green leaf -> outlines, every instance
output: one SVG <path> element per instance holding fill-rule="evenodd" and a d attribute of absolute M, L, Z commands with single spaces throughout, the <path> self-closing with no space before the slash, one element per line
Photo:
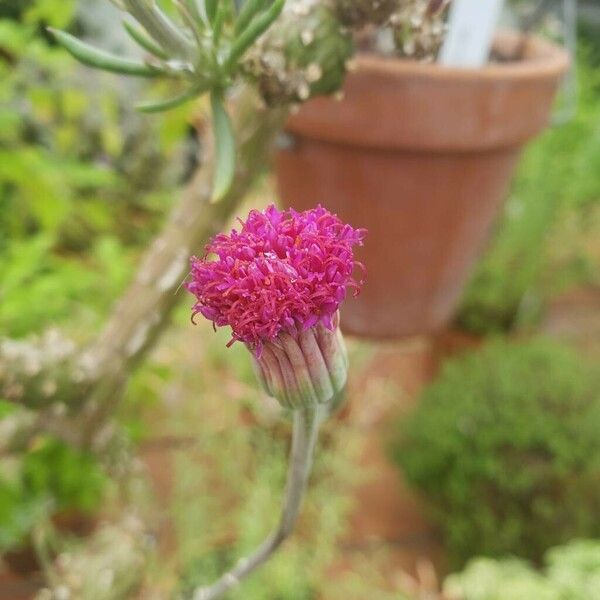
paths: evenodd
<path fill-rule="evenodd" d="M 188 8 L 191 15 L 198 20 L 202 20 L 202 17 L 200 9 L 196 0 L 185 0 L 185 2 Z"/>
<path fill-rule="evenodd" d="M 194 8 L 190 7 L 190 2 L 184 2 L 184 0 L 172 0 L 174 5 L 178 12 L 184 24 L 187 26 L 194 37 L 196 44 L 199 48 L 203 46 L 203 37 L 202 18 L 197 11 L 199 7 L 195 6 L 196 13 L 194 12 Z"/>
<path fill-rule="evenodd" d="M 213 122 L 213 126 L 216 148 L 216 157 L 215 172 L 213 186 L 212 202 L 218 202 L 224 197 L 231 187 L 235 171 L 235 141 L 231 121 L 225 109 L 222 94 L 218 91 L 211 92 L 211 102 Z"/>
<path fill-rule="evenodd" d="M 235 66 L 237 61 L 262 33 L 264 33 L 279 16 L 285 4 L 285 0 L 275 0 L 268 9 L 253 19 L 239 37 L 235 40 L 225 61 L 223 67 L 225 73 L 230 72 Z"/>
<path fill-rule="evenodd" d="M 206 27 L 210 27 L 210 20 L 208 14 L 205 0 L 188 0 L 188 3 L 192 2 L 196 5 L 199 18 L 202 24 Z"/>
<path fill-rule="evenodd" d="M 218 5 L 215 17 L 213 21 L 213 43 L 216 48 L 219 43 L 225 20 L 227 13 L 226 2 L 222 2 Z"/>
<path fill-rule="evenodd" d="M 47 30 L 54 36 L 58 43 L 64 47 L 71 55 L 82 63 L 91 67 L 122 74 L 146 77 L 155 77 L 164 73 L 161 70 L 136 61 L 121 58 L 99 49 L 93 47 L 62 31 L 51 28 Z"/>
<path fill-rule="evenodd" d="M 167 53 L 143 30 L 139 27 L 127 21 L 123 21 L 123 26 L 131 38 L 141 47 L 156 57 L 165 60 L 169 58 Z"/>
<path fill-rule="evenodd" d="M 210 23 L 213 23 L 215 19 L 219 2 L 216 0 L 204 0 L 204 4 L 207 17 Z"/>
<path fill-rule="evenodd" d="M 265 5 L 265 0 L 246 0 L 241 9 L 235 24 L 235 34 L 237 35 L 241 33 L 258 13 Z"/>
<path fill-rule="evenodd" d="M 209 89 L 209 86 L 206 82 L 193 87 L 179 95 L 162 101 L 153 101 L 137 104 L 136 109 L 142 112 L 151 113 L 166 111 L 176 107 L 197 97 Z"/>

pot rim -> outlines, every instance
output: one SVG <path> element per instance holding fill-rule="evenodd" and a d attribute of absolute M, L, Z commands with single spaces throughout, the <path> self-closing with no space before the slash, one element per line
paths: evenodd
<path fill-rule="evenodd" d="M 350 71 L 358 70 L 375 74 L 395 77 L 407 75 L 442 81 L 448 81 L 470 83 L 483 80 L 513 80 L 524 79 L 528 80 L 543 79 L 561 76 L 569 67 L 571 62 L 570 54 L 564 47 L 535 35 L 528 35 L 524 37 L 521 33 L 509 30 L 501 30 L 496 33 L 493 48 L 515 47 L 520 43 L 524 44 L 524 59 L 499 63 L 488 63 L 482 67 L 474 68 L 445 66 L 438 63 L 428 63 L 392 56 L 384 56 L 369 52 L 358 52 L 351 62 Z"/>
<path fill-rule="evenodd" d="M 352 147 L 415 152 L 472 152 L 516 148 L 534 137 L 547 125 L 556 89 L 570 62 L 568 53 L 558 45 L 530 35 L 525 41 L 523 60 L 493 64 L 473 69 L 449 67 L 360 52 L 355 59 L 355 70 L 349 73 L 344 84 L 342 100 L 325 96 L 312 99 L 288 118 L 285 129 L 300 138 Z M 503 54 L 508 54 L 524 39 L 517 32 L 497 32 L 494 47 Z"/>

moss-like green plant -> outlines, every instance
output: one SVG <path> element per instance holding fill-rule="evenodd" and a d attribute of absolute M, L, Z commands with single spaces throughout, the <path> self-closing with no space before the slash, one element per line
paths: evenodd
<path fill-rule="evenodd" d="M 545 567 L 543 571 L 535 570 L 528 562 L 512 558 L 499 560 L 480 558 L 472 560 L 464 571 L 449 576 L 444 583 L 444 591 L 452 598 L 456 597 L 466 600 L 543 600 L 589 600 L 595 597 L 600 589 L 600 540 L 576 540 L 564 546 L 553 548 L 545 555 Z"/>
<path fill-rule="evenodd" d="M 419 406 L 409 419 L 399 423 L 392 453 L 411 484 L 424 494 L 444 535 L 451 559 L 458 565 L 474 555 L 499 555 L 508 553 L 538 560 L 547 548 L 576 536 L 600 534 L 600 523 L 597 517 L 600 506 L 600 370 L 583 362 L 571 351 L 546 341 L 537 340 L 524 343 L 493 342 L 477 353 L 449 362 L 438 379 L 423 395 Z"/>

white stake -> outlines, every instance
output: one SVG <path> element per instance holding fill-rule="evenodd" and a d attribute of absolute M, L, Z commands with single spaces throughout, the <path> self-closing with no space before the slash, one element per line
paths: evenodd
<path fill-rule="evenodd" d="M 494 34 L 504 0 L 453 0 L 450 11 L 448 32 L 438 60 L 443 65 L 456 67 L 475 68 L 483 66 L 488 60 Z"/>

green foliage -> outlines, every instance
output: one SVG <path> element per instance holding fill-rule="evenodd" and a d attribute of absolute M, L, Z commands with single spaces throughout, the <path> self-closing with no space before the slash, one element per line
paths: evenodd
<path fill-rule="evenodd" d="M 563 596 L 542 574 L 534 570 L 527 562 L 516 559 L 495 560 L 490 558 L 478 558 L 469 562 L 464 571 L 447 578 L 444 584 L 444 590 L 453 597 L 463 600 L 532 600 L 562 600 Z"/>
<path fill-rule="evenodd" d="M 246 1 L 238 13 L 236 2 L 208 3 L 204 1 L 172 2 L 166 14 L 158 3 L 150 4 L 144 1 L 132 0 L 121 6 L 139 25 L 124 24 L 125 29 L 135 43 L 154 56 L 154 60 L 139 61 L 122 57 L 97 48 L 65 32 L 51 28 L 50 32 L 57 42 L 81 63 L 98 69 L 127 75 L 157 77 L 161 76 L 186 80 L 189 85 L 198 87 L 197 95 L 206 91 L 221 92 L 229 86 L 232 78 L 239 69 L 239 61 L 248 48 L 268 29 L 281 13 L 285 0 Z"/>
<path fill-rule="evenodd" d="M 553 127 L 528 147 L 524 155 L 510 196 L 498 224 L 490 247 L 478 266 L 464 297 L 458 320 L 463 327 L 479 333 L 497 332 L 534 319 L 539 312 L 540 298 L 544 293 L 544 287 L 555 288 L 556 283 L 543 281 L 548 265 L 548 251 L 553 239 L 549 235 L 561 218 L 574 214 L 579 220 L 579 227 L 583 229 L 590 209 L 600 204 L 600 62 L 591 41 L 600 39 L 591 35 L 583 40 L 578 65 L 579 95 L 577 112 L 569 122 Z M 570 279 L 593 279 L 594 266 L 574 264 L 568 267 L 579 270 Z M 564 274 L 554 273 L 551 278 L 564 278 Z"/>
<path fill-rule="evenodd" d="M 55 323 L 75 318 L 80 326 L 87 322 L 93 325 L 94 321 L 90 312 L 94 310 L 107 309 L 127 280 L 130 270 L 129 262 L 124 260 L 124 249 L 116 239 L 104 235 L 89 252 L 87 265 L 53 252 L 52 237 L 41 234 L 29 239 L 12 241 L 3 254 L 4 262 L 0 264 L 0 280 L 3 286 L 0 295 L 0 331 L 11 336 L 23 336 L 45 323 Z M 89 298 L 91 307 L 87 308 L 82 305 Z"/>
<path fill-rule="evenodd" d="M 47 516 L 48 506 L 44 499 L 36 497 L 31 497 L 19 487 L 5 483 L 0 476 L 0 555 L 6 551 L 20 547 L 27 538 L 33 527 Z"/>
<path fill-rule="evenodd" d="M 97 76 L 79 67 L 44 34 L 44 26 L 67 27 L 74 20 L 76 0 L 33 0 L 0 4 L 0 227 L 0 336 L 20 337 L 58 324 L 69 336 L 86 341 L 129 279 L 135 258 L 159 226 L 182 170 L 165 168 L 181 153 L 182 138 L 187 130 L 188 113 L 179 110 L 151 121 L 131 111 L 124 101 L 129 92 L 108 75 Z M 98 505 L 106 483 L 98 464 L 88 455 L 78 453 L 51 439 L 42 439 L 24 455 L 2 457 L 0 464 L 0 551 L 22 544 L 37 523 L 61 513 L 93 511 Z M 83 31 L 86 23 L 78 22 L 76 28 Z M 0 419 L 6 412 L 0 404 Z"/>
<path fill-rule="evenodd" d="M 468 564 L 464 571 L 450 576 L 445 581 L 444 590 L 449 596 L 467 600 L 589 600 L 596 597 L 600 588 L 600 540 L 576 540 L 564 546 L 553 548 L 545 556 L 545 569 L 540 572 L 524 561 L 516 559 L 507 559 L 497 560 L 482 558 L 475 559 Z"/>
<path fill-rule="evenodd" d="M 64 27 L 73 19 L 75 1 L 36 0 L 20 6 L 19 20 L 0 20 L 0 333 L 17 337 L 49 325 L 67 323 L 81 331 L 94 327 L 127 280 L 136 251 L 145 244 L 158 225 L 178 173 L 165 170 L 169 155 L 179 151 L 186 113 L 175 112 L 151 123 L 127 109 L 107 74 L 101 93 L 93 89 L 100 83 L 87 73 L 84 78 L 74 63 L 43 34 L 43 24 Z"/>
<path fill-rule="evenodd" d="M 492 342 L 479 352 L 449 362 L 436 382 L 425 391 L 414 414 L 400 424 L 392 452 L 395 460 L 402 468 L 409 482 L 425 495 L 445 537 L 450 556 L 456 564 L 476 555 L 500 555 L 508 553 L 538 560 L 548 547 L 580 535 L 600 535 L 600 523 L 597 517 L 600 506 L 600 371 L 597 366 L 588 365 L 568 349 L 539 340 L 522 343 Z"/>
<path fill-rule="evenodd" d="M 61 442 L 50 439 L 46 439 L 24 457 L 21 473 L 22 486 L 30 497 L 47 497 L 52 500 L 57 510 L 62 511 L 73 509 L 89 512 L 97 508 L 105 482 L 105 478 L 98 464 L 91 456 L 84 452 L 78 452 Z"/>
<path fill-rule="evenodd" d="M 231 186 L 235 172 L 235 141 L 232 124 L 228 114 L 225 109 L 223 99 L 221 93 L 213 92 L 211 95 L 211 104 L 212 110 L 213 126 L 216 142 L 216 159 L 214 181 L 213 199 L 216 201 L 223 198 Z"/>
<path fill-rule="evenodd" d="M 63 514 L 71 512 L 90 513 L 97 509 L 102 498 L 107 480 L 95 459 L 85 453 L 76 451 L 65 444 L 51 438 L 44 438 L 31 450 L 14 462 L 4 460 L 0 465 L 0 552 L 17 547 L 25 541 L 31 528 L 41 520 L 55 514 Z"/>
<path fill-rule="evenodd" d="M 45 21 L 56 26 L 64 26 L 71 20 L 75 4 L 75 0 L 65 0 L 61 2 L 56 0 L 0 0 L 0 18 L 5 19 L 19 19 L 25 16 L 25 20 L 29 22 L 38 21 Z"/>

